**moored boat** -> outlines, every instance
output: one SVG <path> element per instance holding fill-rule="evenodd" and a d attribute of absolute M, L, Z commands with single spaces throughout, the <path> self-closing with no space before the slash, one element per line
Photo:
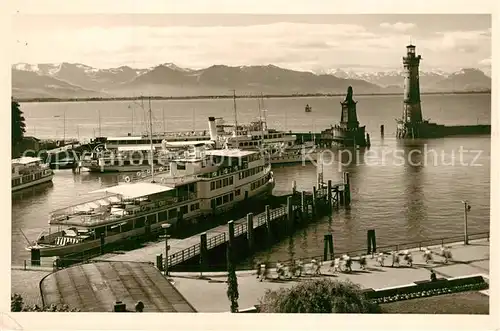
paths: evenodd
<path fill-rule="evenodd" d="M 12 159 L 11 164 L 12 173 L 11 182 L 11 188 L 12 192 L 51 181 L 54 174 L 47 164 L 43 163 L 42 159 L 37 157 L 22 157 L 20 158 Z"/>

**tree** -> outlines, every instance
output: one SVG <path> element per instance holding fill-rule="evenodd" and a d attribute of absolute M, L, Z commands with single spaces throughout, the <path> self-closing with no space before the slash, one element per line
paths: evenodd
<path fill-rule="evenodd" d="M 234 263 L 234 254 L 231 243 L 228 243 L 227 248 L 227 264 L 228 278 L 227 282 L 228 286 L 227 291 L 227 295 L 231 303 L 231 312 L 234 313 L 238 312 L 238 300 L 239 296 L 237 278 Z"/>
<path fill-rule="evenodd" d="M 380 312 L 379 306 L 366 298 L 362 292 L 360 286 L 348 281 L 340 281 L 328 279 L 318 279 L 303 282 L 291 288 L 286 289 L 282 288 L 277 291 L 267 290 L 265 295 L 260 301 L 260 312 L 265 313 L 375 313 Z"/>
<path fill-rule="evenodd" d="M 23 112 L 21 111 L 19 103 L 17 101 L 11 100 L 11 145 L 13 149 L 17 144 L 23 140 L 24 134 L 26 131 L 25 119 L 23 116 Z"/>
<path fill-rule="evenodd" d="M 66 305 L 53 305 L 41 307 L 37 305 L 28 306 L 24 304 L 22 296 L 16 293 L 11 296 L 11 311 L 14 312 L 76 312 L 80 310 L 76 309 L 71 309 Z"/>

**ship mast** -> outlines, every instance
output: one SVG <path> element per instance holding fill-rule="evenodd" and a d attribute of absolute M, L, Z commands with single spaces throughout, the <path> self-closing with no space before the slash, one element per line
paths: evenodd
<path fill-rule="evenodd" d="M 261 100 L 262 99 L 258 98 L 258 103 L 259 117 L 261 133 L 261 148 L 264 148 L 264 127 L 262 119 L 262 115 Z"/>
<path fill-rule="evenodd" d="M 264 101 L 262 91 L 261 94 L 261 98 L 262 110 L 264 113 L 264 118 L 265 130 L 267 130 L 267 119 L 266 115 L 267 111 L 264 107 Z"/>
<path fill-rule="evenodd" d="M 238 128 L 237 115 L 236 100 L 236 96 L 234 88 L 233 91 L 233 99 L 234 109 L 235 127 L 235 136 L 238 136 Z"/>
<path fill-rule="evenodd" d="M 151 103 L 151 99 L 149 96 L 149 126 L 150 146 L 150 157 L 151 175 L 152 183 L 154 183 L 154 163 L 153 150 L 154 152 L 153 143 L 153 139 L 152 134 L 153 136 L 152 123 L 152 114 Z"/>

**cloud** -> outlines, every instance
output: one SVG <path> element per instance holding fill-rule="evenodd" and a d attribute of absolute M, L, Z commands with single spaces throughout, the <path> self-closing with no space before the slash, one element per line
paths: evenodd
<path fill-rule="evenodd" d="M 491 67 L 491 57 L 489 58 L 487 58 L 480 61 L 477 63 L 481 66 L 488 67 Z"/>
<path fill-rule="evenodd" d="M 416 26 L 411 23 L 384 23 L 380 26 L 392 26 L 381 34 L 358 24 L 316 24 L 283 22 L 278 23 L 237 26 L 120 26 L 103 28 L 94 26 L 83 28 L 44 30 L 39 29 L 17 30 L 14 39 L 27 40 L 29 47 L 14 43 L 13 62 L 40 63 L 68 62 L 83 63 L 99 68 L 117 67 L 127 65 L 138 68 L 146 68 L 160 63 L 171 62 L 183 67 L 202 68 L 215 64 L 238 65 L 262 65 L 273 64 L 291 69 L 308 70 L 319 67 L 331 68 L 347 61 L 370 67 L 400 67 L 409 37 L 400 31 Z M 488 47 L 491 37 L 491 30 L 477 31 L 448 31 L 425 36 L 414 34 L 418 48 L 422 50 L 426 65 L 434 65 L 441 60 L 443 64 L 453 63 L 460 67 L 477 66 L 478 60 L 488 58 L 492 54 Z"/>
<path fill-rule="evenodd" d="M 491 29 L 486 30 L 455 31 L 436 32 L 436 36 L 429 41 L 430 47 L 440 51 L 454 51 L 464 53 L 472 53 L 481 48 L 490 48 L 489 44 L 491 40 Z"/>
<path fill-rule="evenodd" d="M 380 28 L 381 27 L 385 29 L 388 29 L 399 32 L 403 32 L 414 28 L 417 26 L 415 24 L 411 23 L 397 22 L 392 24 L 387 22 L 384 22 L 380 24 Z"/>

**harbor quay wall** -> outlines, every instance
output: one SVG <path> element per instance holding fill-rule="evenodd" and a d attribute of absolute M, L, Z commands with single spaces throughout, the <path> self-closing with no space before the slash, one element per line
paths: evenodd
<path fill-rule="evenodd" d="M 451 136 L 452 135 L 472 135 L 491 134 L 491 125 L 465 125 L 461 126 L 446 126 L 444 127 L 444 131 L 445 135 Z"/>

